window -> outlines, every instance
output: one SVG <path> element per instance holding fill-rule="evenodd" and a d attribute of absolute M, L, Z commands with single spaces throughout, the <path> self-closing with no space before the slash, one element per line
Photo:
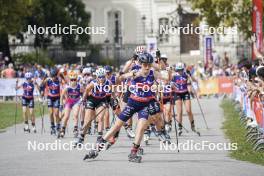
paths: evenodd
<path fill-rule="evenodd" d="M 168 32 L 167 35 L 163 29 L 162 32 L 160 32 L 161 31 L 159 28 L 159 40 L 160 43 L 168 43 L 169 41 L 169 36 Z M 160 29 L 162 25 L 163 28 L 165 28 L 169 25 L 169 19 L 167 18 L 160 18 L 159 21 L 159 27 Z"/>

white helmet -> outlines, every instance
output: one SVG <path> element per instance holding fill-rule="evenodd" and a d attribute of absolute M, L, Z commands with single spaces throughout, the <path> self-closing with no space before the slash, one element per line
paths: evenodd
<path fill-rule="evenodd" d="M 175 70 L 183 70 L 184 68 L 184 64 L 180 62 L 176 64 Z"/>
<path fill-rule="evenodd" d="M 92 71 L 91 67 L 86 67 L 88 68 L 84 68 L 82 72 L 84 74 L 91 74 L 92 72 Z"/>
<path fill-rule="evenodd" d="M 167 59 L 168 58 L 166 54 L 161 54 L 160 58 L 166 58 Z"/>
<path fill-rule="evenodd" d="M 33 74 L 30 72 L 26 72 L 25 74 L 25 78 L 28 79 L 32 79 L 33 78 Z"/>
<path fill-rule="evenodd" d="M 106 75 L 106 72 L 104 68 L 98 68 L 96 71 L 96 75 L 97 77 L 101 77 Z"/>

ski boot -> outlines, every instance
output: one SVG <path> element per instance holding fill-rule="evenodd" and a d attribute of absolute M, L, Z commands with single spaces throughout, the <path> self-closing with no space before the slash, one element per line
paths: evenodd
<path fill-rule="evenodd" d="M 52 135 L 56 135 L 56 133 L 55 126 L 51 126 L 51 129 L 50 134 Z"/>
<path fill-rule="evenodd" d="M 147 146 L 150 138 L 150 130 L 146 129 L 148 130 L 145 130 L 144 135 L 144 141 Z"/>
<path fill-rule="evenodd" d="M 25 132 L 31 133 L 30 132 L 29 125 L 27 124 L 25 124 L 24 131 Z"/>
<path fill-rule="evenodd" d="M 74 145 L 74 148 L 78 147 L 82 147 L 80 146 L 83 145 L 84 141 L 84 136 L 81 134 L 78 140 Z"/>
<path fill-rule="evenodd" d="M 96 150 L 90 150 L 88 153 L 88 155 L 87 153 L 83 159 L 84 161 L 88 159 L 94 159 L 98 156 L 99 152 Z"/>
<path fill-rule="evenodd" d="M 178 135 L 181 136 L 183 131 L 182 128 L 182 124 L 179 123 L 178 126 Z"/>
<path fill-rule="evenodd" d="M 128 156 L 128 161 L 133 162 L 140 163 L 142 159 L 142 156 L 138 156 L 137 154 L 140 147 L 139 145 L 135 145 L 134 143 L 134 146 L 131 151 L 131 152 Z"/>
<path fill-rule="evenodd" d="M 57 138 L 60 139 L 58 138 L 63 138 L 65 135 L 65 128 L 62 128 L 58 134 Z"/>
<path fill-rule="evenodd" d="M 92 135 L 91 128 L 92 127 L 88 127 L 87 133 L 88 135 Z"/>
<path fill-rule="evenodd" d="M 61 128 L 60 124 L 57 124 L 56 127 L 56 133 L 59 134 L 61 129 Z"/>
<path fill-rule="evenodd" d="M 79 137 L 78 136 L 78 128 L 79 127 L 75 126 L 73 131 L 74 137 L 75 138 Z"/>
<path fill-rule="evenodd" d="M 191 123 L 191 130 L 199 136 L 200 136 L 200 132 L 195 129 L 195 125 L 193 120 Z"/>
<path fill-rule="evenodd" d="M 155 125 L 151 124 L 150 126 L 150 130 L 153 134 L 154 132 L 154 134 L 157 138 L 159 134 L 157 130 L 156 129 Z"/>
<path fill-rule="evenodd" d="M 36 126 L 34 126 L 36 125 L 32 126 L 33 133 L 37 133 Z"/>
<path fill-rule="evenodd" d="M 126 128 L 127 136 L 130 138 L 135 138 L 135 134 L 132 129 L 133 128 L 130 127 Z"/>
<path fill-rule="evenodd" d="M 165 129 L 163 129 L 162 132 L 163 136 L 164 134 L 165 139 L 165 143 L 171 144 L 170 139 L 171 139 L 169 134 L 167 133 Z"/>
<path fill-rule="evenodd" d="M 144 155 L 144 149 L 140 147 L 139 146 L 137 154 L 140 155 Z"/>
<path fill-rule="evenodd" d="M 169 133 L 170 133 L 172 128 L 170 123 L 166 123 L 165 128 L 166 132 Z"/>

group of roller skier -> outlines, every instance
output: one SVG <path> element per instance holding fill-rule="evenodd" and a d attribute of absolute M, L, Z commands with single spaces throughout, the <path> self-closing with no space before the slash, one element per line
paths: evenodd
<path fill-rule="evenodd" d="M 36 82 L 33 74 L 30 72 L 25 73 L 25 82 L 21 83 L 16 82 L 16 90 L 23 88 L 22 102 L 23 116 L 25 125 L 24 132 L 30 132 L 29 123 L 29 118 L 32 123 L 32 130 L 36 133 L 34 109 L 34 89 L 38 89 L 41 96 L 47 100 L 50 120 L 50 133 L 60 138 L 64 138 L 70 117 L 74 119 L 73 135 L 76 139 L 75 147 L 79 147 L 87 140 L 86 136 L 92 133 L 92 126 L 97 134 L 97 146 L 95 150 L 91 150 L 85 155 L 84 160 L 96 158 L 101 150 L 106 150 L 115 143 L 118 138 L 121 128 L 124 127 L 128 137 L 134 140 L 128 158 L 129 162 L 141 162 L 143 150 L 140 145 L 142 140 L 148 144 L 151 133 L 154 133 L 158 140 L 170 144 L 170 133 L 172 129 L 173 116 L 175 120 L 175 124 L 176 135 L 181 135 L 183 131 L 183 105 L 184 105 L 189 118 L 191 129 L 196 132 L 191 106 L 191 97 L 194 91 L 191 83 L 195 80 L 186 69 L 186 65 L 180 62 L 171 67 L 167 62 L 167 56 L 157 51 L 154 57 L 146 51 L 145 46 L 138 46 L 135 50 L 133 57 L 126 62 L 122 70 L 115 74 L 111 66 L 84 67 L 78 70 L 67 70 L 57 67 L 52 68 L 40 82 Z M 117 85 L 122 85 L 122 91 L 117 90 Z M 133 123 L 137 125 L 134 133 L 133 129 Z M 175 104 L 177 115 L 174 109 Z"/>

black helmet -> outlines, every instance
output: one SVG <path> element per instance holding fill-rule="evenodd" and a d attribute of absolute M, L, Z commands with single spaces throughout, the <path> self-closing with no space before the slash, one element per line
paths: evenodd
<path fill-rule="evenodd" d="M 141 53 L 143 54 L 139 54 L 139 62 L 142 63 L 147 63 L 149 64 L 153 63 L 153 59 L 154 60 L 151 54 L 147 53 Z"/>

